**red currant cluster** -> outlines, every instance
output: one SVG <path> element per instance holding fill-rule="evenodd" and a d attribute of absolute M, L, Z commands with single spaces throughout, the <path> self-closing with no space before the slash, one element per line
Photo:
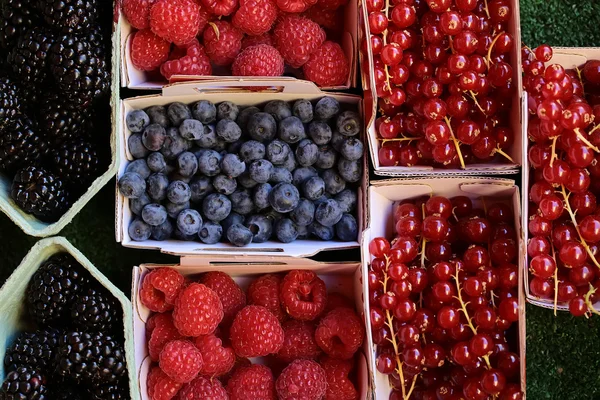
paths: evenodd
<path fill-rule="evenodd" d="M 555 308 L 558 303 L 567 304 L 572 315 L 581 316 L 594 311 L 592 305 L 600 298 L 595 292 L 600 286 L 600 262 L 598 255 L 600 248 L 600 210 L 597 206 L 597 197 L 600 193 L 600 123 L 600 65 L 600 61 L 589 61 L 581 68 L 569 70 L 558 64 L 544 65 L 553 58 L 553 49 L 545 44 L 533 50 L 526 48 L 522 49 L 524 78 L 524 87 L 528 94 L 529 121 L 528 134 L 530 141 L 528 156 L 532 184 L 529 193 L 529 233 L 531 237 L 528 242 L 529 270 L 533 276 L 529 283 L 531 295 L 541 299 L 554 299 Z"/>
<path fill-rule="evenodd" d="M 518 271 L 515 263 L 518 253 L 517 236 L 514 229 L 513 212 L 508 204 L 498 203 L 486 209 L 474 208 L 471 199 L 461 196 L 450 199 L 438 196 L 401 203 L 394 212 L 397 236 L 391 243 L 381 236 L 372 240 L 369 245 L 371 260 L 368 276 L 371 327 L 376 350 L 376 368 L 380 373 L 388 375 L 392 389 L 391 400 L 464 399 L 470 400 L 485 399 L 515 400 L 523 399 L 519 383 L 519 357 L 509 349 L 510 329 L 519 318 L 518 291 Z"/>
<path fill-rule="evenodd" d="M 506 152 L 514 142 L 514 133 L 510 127 L 509 113 L 515 88 L 510 54 L 515 44 L 513 36 L 508 31 L 508 25 L 513 11 L 509 0 L 392 0 L 367 0 L 369 34 L 374 63 L 373 68 L 380 116 L 375 123 L 381 145 L 378 156 L 381 166 L 398 166 L 431 165 L 452 168 L 465 168 L 466 164 L 494 162 L 497 153 L 513 161 Z M 361 48 L 366 52 L 366 41 Z"/>

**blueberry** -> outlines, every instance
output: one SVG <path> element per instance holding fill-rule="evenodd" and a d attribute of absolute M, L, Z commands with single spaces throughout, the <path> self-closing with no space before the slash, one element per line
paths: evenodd
<path fill-rule="evenodd" d="M 288 103 L 284 101 L 280 100 L 272 100 L 266 104 L 263 110 L 266 113 L 270 114 L 279 122 L 286 118 L 291 116 L 292 112 Z"/>
<path fill-rule="evenodd" d="M 191 192 L 191 202 L 197 202 L 202 201 L 207 195 L 213 192 L 213 188 L 212 183 L 210 178 L 205 176 L 196 176 L 189 184 Z"/>
<path fill-rule="evenodd" d="M 333 197 L 327 193 L 324 194 L 324 195 L 313 201 L 316 207 L 317 206 L 321 203 L 325 202 L 331 198 Z"/>
<path fill-rule="evenodd" d="M 222 226 L 224 233 L 225 231 L 226 233 L 230 226 L 231 226 L 235 224 L 243 224 L 245 220 L 244 216 L 241 215 L 235 212 L 231 212 L 225 219 L 220 222 L 221 227 Z"/>
<path fill-rule="evenodd" d="M 244 226 L 240 224 L 233 224 L 228 228 L 227 233 L 227 237 L 230 242 L 234 245 L 240 247 L 246 246 L 252 242 L 253 236 L 252 232 Z"/>
<path fill-rule="evenodd" d="M 338 115 L 336 123 L 337 129 L 338 132 L 345 136 L 355 136 L 360 133 L 361 129 L 361 120 L 359 116 L 356 112 L 352 111 L 345 111 Z"/>
<path fill-rule="evenodd" d="M 261 111 L 260 110 L 260 109 L 256 107 L 252 106 L 250 107 L 244 108 L 238 115 L 236 121 L 240 127 L 243 131 L 247 131 L 247 125 L 249 120 L 251 116 Z"/>
<path fill-rule="evenodd" d="M 230 177 L 235 178 L 242 174 L 246 169 L 246 165 L 238 156 L 238 155 L 230 153 L 223 156 L 221 160 L 221 164 L 220 166 L 222 173 L 223 173 Z"/>
<path fill-rule="evenodd" d="M 216 176 L 221 172 L 220 168 L 220 164 L 222 156 L 217 152 L 211 149 L 203 149 L 203 151 L 199 154 L 198 159 L 198 169 L 200 173 L 209 176 Z"/>
<path fill-rule="evenodd" d="M 145 161 L 148 169 L 148 176 L 152 172 L 163 172 L 167 170 L 167 165 L 163 155 L 159 152 L 150 153 Z M 141 160 L 137 160 L 133 162 L 139 161 L 143 161 Z"/>
<path fill-rule="evenodd" d="M 315 119 L 324 120 L 328 120 L 335 116 L 340 111 L 340 107 L 339 103 L 335 98 L 331 97 L 323 97 L 316 103 L 314 112 L 315 116 Z"/>
<path fill-rule="evenodd" d="M 275 137 L 277 130 L 277 124 L 273 116 L 265 112 L 259 112 L 254 114 L 248 119 L 247 126 L 247 131 L 251 138 L 261 142 L 271 140 Z"/>
<path fill-rule="evenodd" d="M 141 219 L 136 219 L 131 222 L 128 228 L 128 232 L 130 237 L 133 241 L 144 241 L 149 239 L 151 235 L 151 227 Z"/>
<path fill-rule="evenodd" d="M 166 130 L 166 138 L 164 143 L 160 151 L 167 160 L 171 160 L 176 158 L 181 153 L 190 149 L 193 143 L 181 137 L 177 128 L 171 127 Z"/>
<path fill-rule="evenodd" d="M 190 235 L 185 234 L 182 232 L 177 228 L 175 228 L 174 233 L 174 237 L 179 240 L 184 241 L 196 241 L 194 240 L 198 237 L 197 236 L 196 234 Z"/>
<path fill-rule="evenodd" d="M 186 119 L 180 124 L 179 129 L 180 136 L 187 140 L 200 140 L 204 133 L 204 125 L 200 121 L 193 119 Z"/>
<path fill-rule="evenodd" d="M 325 188 L 326 192 L 332 195 L 335 195 L 344 190 L 346 185 L 346 182 L 335 169 L 327 169 L 322 172 L 321 176 L 325 183 Z"/>
<path fill-rule="evenodd" d="M 313 222 L 315 213 L 315 206 L 312 201 L 302 198 L 299 202 L 297 207 L 290 213 L 290 217 L 297 225 L 306 226 Z"/>
<path fill-rule="evenodd" d="M 167 193 L 167 189 L 169 185 L 169 180 L 165 174 L 159 173 L 154 173 L 147 178 L 146 183 L 147 188 L 147 192 L 150 198 L 155 201 L 161 201 L 166 199 Z"/>
<path fill-rule="evenodd" d="M 142 195 L 137 198 L 130 198 L 129 201 L 129 205 L 131 212 L 135 214 L 136 215 L 141 215 L 141 210 L 142 212 L 143 207 L 152 202 L 148 195 L 144 192 Z"/>
<path fill-rule="evenodd" d="M 322 178 L 317 176 L 313 176 L 304 181 L 302 185 L 302 191 L 304 196 L 308 199 L 313 201 L 321 197 L 325 192 L 325 184 Z"/>
<path fill-rule="evenodd" d="M 320 121 L 312 121 L 308 126 L 308 134 L 317 145 L 323 145 L 328 144 L 331 140 L 333 135 L 330 126 L 326 122 Z"/>
<path fill-rule="evenodd" d="M 284 243 L 288 243 L 292 242 L 296 240 L 298 236 L 298 229 L 295 223 L 289 218 L 284 218 L 276 222 L 274 231 L 277 238 L 280 242 Z"/>
<path fill-rule="evenodd" d="M 306 138 L 306 134 L 304 126 L 298 117 L 291 116 L 284 119 L 279 123 L 278 132 L 278 137 L 282 140 L 286 142 L 291 144 L 296 143 L 305 138 Z"/>
<path fill-rule="evenodd" d="M 217 116 L 217 110 L 215 106 L 212 102 L 206 100 L 202 100 L 195 103 L 191 106 L 192 114 L 195 119 L 199 121 L 203 124 L 209 124 L 215 121 Z"/>
<path fill-rule="evenodd" d="M 315 221 L 308 226 L 308 231 L 313 235 L 320 239 L 326 241 L 331 241 L 334 237 L 334 227 L 329 227 L 322 225 Z"/>
<path fill-rule="evenodd" d="M 207 196 L 203 201 L 202 206 L 202 211 L 206 218 L 214 222 L 218 222 L 224 219 L 228 216 L 232 209 L 232 203 L 228 197 L 222 194 L 218 193 L 212 193 Z"/>
<path fill-rule="evenodd" d="M 296 169 L 293 173 L 293 182 L 292 182 L 294 186 L 299 187 L 309 178 L 318 176 L 318 173 L 316 169 L 312 167 L 302 167 Z"/>
<path fill-rule="evenodd" d="M 231 202 L 233 211 L 241 215 L 247 215 L 253 212 L 255 208 L 249 191 L 245 189 L 239 189 L 230 195 Z"/>
<path fill-rule="evenodd" d="M 197 234 L 200 229 L 203 223 L 202 218 L 197 210 L 191 209 L 187 209 L 182 211 L 181 211 L 177 217 L 177 227 L 183 234 L 188 235 L 193 235 Z"/>
<path fill-rule="evenodd" d="M 293 180 L 292 173 L 286 169 L 281 167 L 274 167 L 272 171 L 271 176 L 269 182 L 274 184 L 281 183 L 292 183 Z"/>
<path fill-rule="evenodd" d="M 356 191 L 350 189 L 346 189 L 336 195 L 335 199 L 340 207 L 344 213 L 349 213 L 353 212 L 356 208 L 357 204 L 357 195 Z"/>
<path fill-rule="evenodd" d="M 154 124 L 158 124 L 162 126 L 166 129 L 170 124 L 166 108 L 162 106 L 151 106 L 145 110 L 148 115 L 150 119 L 150 123 Z"/>
<path fill-rule="evenodd" d="M 137 159 L 128 164 L 125 170 L 125 172 L 134 172 L 139 174 L 142 178 L 147 179 L 151 172 L 150 168 L 149 168 L 146 160 L 144 159 Z"/>
<path fill-rule="evenodd" d="M 270 207 L 269 199 L 269 195 L 272 189 L 272 185 L 268 183 L 261 183 L 254 188 L 253 195 L 253 201 L 257 209 L 260 210 Z"/>
<path fill-rule="evenodd" d="M 300 196 L 298 190 L 294 185 L 287 183 L 280 183 L 275 185 L 270 193 L 269 198 L 269 202 L 275 211 L 283 213 L 287 213 L 295 209 L 299 202 Z"/>
<path fill-rule="evenodd" d="M 249 174 L 252 179 L 258 183 L 265 183 L 269 181 L 273 168 L 273 164 L 266 160 L 262 159 L 260 160 L 256 160 L 251 163 L 249 167 Z"/>
<path fill-rule="evenodd" d="M 146 189 L 146 182 L 143 177 L 139 174 L 134 172 L 127 172 L 122 175 L 118 182 L 119 191 L 124 197 L 129 198 L 139 198 L 145 193 Z"/>
<path fill-rule="evenodd" d="M 244 143 L 241 147 L 239 154 L 242 161 L 249 162 L 256 160 L 263 159 L 266 152 L 265 145 L 255 140 L 251 140 Z"/>
<path fill-rule="evenodd" d="M 189 201 L 191 197 L 191 190 L 188 184 L 184 182 L 180 181 L 174 181 L 169 184 L 167 191 L 167 197 L 169 201 L 176 204 L 180 204 L 185 203 Z"/>
<path fill-rule="evenodd" d="M 244 173 L 237 177 L 238 185 L 244 188 L 249 189 L 253 188 L 258 185 L 258 182 L 257 182 L 250 176 L 249 171 L 244 172 Z"/>
<path fill-rule="evenodd" d="M 226 143 L 226 147 L 227 153 L 234 154 L 238 154 L 240 151 L 243 145 L 246 141 L 246 140 L 242 138 L 232 143 Z"/>
<path fill-rule="evenodd" d="M 169 105 L 167 109 L 167 114 L 173 126 L 178 127 L 184 120 L 192 118 L 192 114 L 188 106 L 180 102 L 176 102 Z"/>
<path fill-rule="evenodd" d="M 170 239 L 173 234 L 174 229 L 173 225 L 171 221 L 167 219 L 162 224 L 155 226 L 151 226 L 151 235 L 152 239 L 158 241 L 162 241 Z"/>
<path fill-rule="evenodd" d="M 295 157 L 291 152 L 287 157 L 285 161 L 281 164 L 277 165 L 291 172 L 295 171 L 297 167 L 297 163 L 296 162 Z"/>
<path fill-rule="evenodd" d="M 339 152 L 341 149 L 341 147 L 346 138 L 345 136 L 336 131 L 332 133 L 332 138 L 330 144 L 335 150 Z"/>
<path fill-rule="evenodd" d="M 182 211 L 190 208 L 190 204 L 189 201 L 184 203 L 179 204 L 168 202 L 164 205 L 167 211 L 169 217 L 175 219 L 179 214 Z"/>
<path fill-rule="evenodd" d="M 331 199 L 319 204 L 316 208 L 314 217 L 316 221 L 322 225 L 330 227 L 335 225 L 341 218 L 343 213 L 340 207 L 334 199 Z"/>
<path fill-rule="evenodd" d="M 203 134 L 195 142 L 196 145 L 202 148 L 208 149 L 213 148 L 217 145 L 220 140 L 216 134 L 215 125 L 204 125 L 203 128 Z"/>
<path fill-rule="evenodd" d="M 337 163 L 338 171 L 341 177 L 348 182 L 357 182 L 361 179 L 362 173 L 362 164 L 360 160 L 355 160 L 353 161 L 342 158 L 340 158 Z"/>
<path fill-rule="evenodd" d="M 232 120 L 226 119 L 222 119 L 217 123 L 216 128 L 216 132 L 217 136 L 221 138 L 226 142 L 231 143 L 236 141 L 240 138 L 242 134 L 242 130 L 237 124 L 237 123 Z"/>
<path fill-rule="evenodd" d="M 337 159 L 337 153 L 332 147 L 328 146 L 320 146 L 317 160 L 314 166 L 321 169 L 329 169 L 334 167 L 336 163 Z"/>
<path fill-rule="evenodd" d="M 128 147 L 129 151 L 133 157 L 137 159 L 140 158 L 144 158 L 148 155 L 150 151 L 143 145 L 142 140 L 142 134 L 138 133 L 134 133 L 128 137 Z"/>
<path fill-rule="evenodd" d="M 224 101 L 226 102 L 219 103 L 217 107 L 217 119 L 221 120 L 226 119 L 233 121 L 235 121 L 239 113 L 239 109 L 238 106 L 228 101 Z"/>
<path fill-rule="evenodd" d="M 275 139 L 268 144 L 266 150 L 266 158 L 270 161 L 275 165 L 280 165 L 284 163 L 290 154 L 292 154 L 292 151 L 289 145 L 281 140 Z"/>
<path fill-rule="evenodd" d="M 313 165 L 317 161 L 318 157 L 319 150 L 317 145 L 309 139 L 304 139 L 298 143 L 295 151 L 296 159 L 299 164 L 305 167 Z"/>
<path fill-rule="evenodd" d="M 341 144 L 340 148 L 340 152 L 342 156 L 348 160 L 354 161 L 355 160 L 359 160 L 363 155 L 364 150 L 363 143 L 359 139 L 355 138 L 348 138 Z"/>
<path fill-rule="evenodd" d="M 166 139 L 166 132 L 165 128 L 157 124 L 152 124 L 147 126 L 144 130 L 142 134 L 142 143 L 148 150 L 153 151 L 159 151 L 162 147 Z"/>
<path fill-rule="evenodd" d="M 237 187 L 237 182 L 235 178 L 232 178 L 222 174 L 220 174 L 213 178 L 213 186 L 217 192 L 225 195 L 229 195 L 235 191 Z"/>
<path fill-rule="evenodd" d="M 335 229 L 336 235 L 341 241 L 349 242 L 350 241 L 356 241 L 358 237 L 358 226 L 355 218 L 351 215 L 346 213 L 342 217 L 339 222 L 335 225 Z"/>
<path fill-rule="evenodd" d="M 202 226 L 199 232 L 198 231 L 198 236 L 201 241 L 206 244 L 214 244 L 218 243 L 221 239 L 223 231 L 223 229 L 221 225 L 215 222 L 207 221 Z"/>
<path fill-rule="evenodd" d="M 260 215 L 253 215 L 246 219 L 245 226 L 252 232 L 253 236 L 252 242 L 257 243 L 263 243 L 269 240 L 272 234 L 273 228 L 271 220 L 268 217 Z"/>
<path fill-rule="evenodd" d="M 190 152 L 184 152 L 179 155 L 177 159 L 177 163 L 178 173 L 184 176 L 190 177 L 194 175 L 198 170 L 198 160 L 194 154 Z"/>
<path fill-rule="evenodd" d="M 155 226 L 162 224 L 163 222 L 167 220 L 167 212 L 164 206 L 155 203 L 151 203 L 146 205 L 142 210 L 141 216 L 144 222 L 146 222 L 148 225 Z"/>
<path fill-rule="evenodd" d="M 297 117 L 304 123 L 308 123 L 312 121 L 313 117 L 313 108 L 311 102 L 305 99 L 301 99 L 296 101 L 293 105 L 292 109 L 293 115 Z"/>
<path fill-rule="evenodd" d="M 310 233 L 308 229 L 308 226 L 300 226 L 298 225 L 296 226 L 298 235 L 297 234 L 297 239 L 300 240 L 304 240 L 309 239 L 310 235 Z"/>
<path fill-rule="evenodd" d="M 150 124 L 150 118 L 144 110 L 133 110 L 127 114 L 126 119 L 126 123 L 129 130 L 133 133 L 139 133 L 143 131 L 145 127 Z"/>

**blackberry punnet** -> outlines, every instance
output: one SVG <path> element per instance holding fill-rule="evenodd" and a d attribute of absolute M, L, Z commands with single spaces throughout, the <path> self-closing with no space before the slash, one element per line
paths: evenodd
<path fill-rule="evenodd" d="M 93 288 L 89 288 L 74 296 L 70 308 L 70 319 L 72 324 L 84 330 L 95 331 L 110 331 L 122 321 L 118 314 L 120 305 L 111 294 L 103 290 Z"/>

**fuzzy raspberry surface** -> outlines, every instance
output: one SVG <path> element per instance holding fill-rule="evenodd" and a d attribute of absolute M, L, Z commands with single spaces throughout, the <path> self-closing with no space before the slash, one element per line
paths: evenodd
<path fill-rule="evenodd" d="M 199 350 L 195 347 L 193 343 L 187 340 L 173 340 L 165 345 L 160 354 L 159 363 L 161 370 L 168 376 L 175 381 L 181 383 L 187 383 L 192 381 L 199 373 L 203 363 L 202 356 Z"/>
<path fill-rule="evenodd" d="M 143 279 L 140 291 L 140 297 L 142 304 L 152 311 L 161 313 L 172 309 L 175 301 L 184 284 L 184 277 L 175 270 L 171 268 L 158 268 L 147 273 Z"/>
<path fill-rule="evenodd" d="M 135 28 L 139 30 L 149 28 L 150 10 L 152 6 L 157 0 L 123 0 L 121 6 L 124 14 L 130 24 Z"/>
<path fill-rule="evenodd" d="M 245 36 L 243 40 L 242 41 L 242 50 L 243 50 L 249 47 L 255 46 L 260 44 L 264 44 L 272 46 L 274 46 L 274 44 L 272 36 L 268 33 L 265 34 L 257 36 Z"/>
<path fill-rule="evenodd" d="M 325 40 L 326 36 L 324 30 L 315 22 L 307 18 L 292 14 L 281 18 L 274 29 L 273 34 L 276 47 L 279 50 L 287 64 L 294 68 L 298 68 L 304 65 L 309 59 L 310 55 L 318 49 Z"/>
<path fill-rule="evenodd" d="M 168 376 L 158 367 L 154 367 L 149 373 L 147 379 L 147 389 L 149 400 L 170 400 L 175 398 L 182 386 L 182 384 L 173 380 Z"/>
<path fill-rule="evenodd" d="M 325 373 L 323 369 L 317 362 L 310 360 L 295 360 L 284 369 L 276 381 L 276 388 L 279 400 L 321 400 L 325 395 L 327 386 Z"/>
<path fill-rule="evenodd" d="M 241 42 L 243 37 L 243 33 L 228 22 L 224 21 L 216 21 L 204 30 L 203 37 L 206 52 L 210 59 L 215 65 L 224 66 L 231 65 L 241 50 Z"/>
<path fill-rule="evenodd" d="M 358 392 L 351 380 L 349 379 L 349 375 L 353 367 L 353 360 L 340 360 L 329 357 L 324 357 L 321 361 L 321 366 L 325 372 L 327 383 L 327 388 L 325 400 L 358 400 L 359 396 Z"/>
<path fill-rule="evenodd" d="M 317 343 L 325 353 L 334 358 L 343 359 L 351 359 L 363 342 L 365 333 L 363 323 L 353 310 L 349 308 L 342 307 L 330 311 L 320 322 L 315 333 L 315 339 Z"/>
<path fill-rule="evenodd" d="M 230 335 L 233 348 L 238 356 L 243 357 L 253 357 L 266 356 L 270 354 L 276 353 L 282 348 L 284 337 L 284 333 L 280 323 L 274 315 L 264 307 L 258 306 L 247 306 L 236 315 L 231 328 Z"/>
<path fill-rule="evenodd" d="M 233 367 L 236 361 L 236 357 L 232 348 L 224 346 L 222 340 L 213 334 L 199 337 L 195 339 L 195 344 L 202 355 L 203 361 L 203 365 L 200 371 L 200 375 L 211 377 L 217 377 L 228 373 Z"/>
<path fill-rule="evenodd" d="M 274 400 L 277 398 L 275 392 L 275 384 L 272 372 L 269 368 L 263 365 L 256 364 L 250 366 L 239 368 L 230 379 L 227 385 L 227 390 L 231 400 L 244 400 L 248 399 L 259 400 Z"/>
<path fill-rule="evenodd" d="M 282 308 L 282 305 L 280 299 L 280 291 L 281 279 L 277 275 L 267 274 L 258 278 L 251 283 L 248 289 L 248 304 L 262 306 L 266 308 L 276 316 L 282 322 L 286 316 Z"/>
<path fill-rule="evenodd" d="M 157 0 L 150 10 L 150 27 L 155 34 L 172 43 L 179 45 L 187 44 L 197 36 L 200 29 L 201 18 L 199 5 L 192 0 Z"/>
<path fill-rule="evenodd" d="M 232 66 L 232 72 L 234 76 L 279 76 L 283 75 L 284 69 L 284 61 L 277 49 L 269 45 L 263 44 L 246 48 L 240 53 L 235 60 Z"/>
<path fill-rule="evenodd" d="M 211 14 L 218 16 L 227 16 L 234 12 L 238 4 L 238 0 L 200 0 L 201 2 Z"/>
<path fill-rule="evenodd" d="M 241 0 L 239 8 L 234 15 L 232 19 L 233 25 L 247 35 L 256 36 L 268 33 L 271 29 L 277 18 L 277 7 L 273 0 Z"/>
<path fill-rule="evenodd" d="M 311 54 L 309 60 L 304 64 L 303 71 L 306 79 L 310 80 L 321 86 L 337 86 L 342 85 L 347 81 L 350 69 L 348 60 L 343 50 L 339 44 L 331 41 L 326 41 L 321 47 Z"/>
<path fill-rule="evenodd" d="M 325 309 L 327 302 L 327 293 L 324 281 L 317 276 L 313 271 L 303 270 L 295 270 L 289 272 L 284 278 L 281 284 L 280 298 L 286 312 L 294 319 L 310 321 L 316 319 Z"/>
<path fill-rule="evenodd" d="M 170 341 L 182 338 L 182 336 L 174 325 L 173 323 L 172 316 L 169 312 L 165 314 L 158 314 L 151 320 L 153 327 L 149 336 L 147 336 L 148 340 L 148 349 L 150 357 L 154 361 L 158 361 L 161 352 L 166 343 L 170 342 Z M 147 324 L 147 330 L 149 324 Z"/>
<path fill-rule="evenodd" d="M 171 45 L 170 43 L 156 35 L 149 29 L 145 29 L 136 32 L 131 40 L 131 50 L 130 54 L 133 65 L 138 69 L 144 71 L 150 71 L 160 67 L 160 65 L 168 59 Z"/>
<path fill-rule="evenodd" d="M 281 324 L 284 331 L 284 342 L 282 347 L 277 354 L 278 358 L 286 362 L 290 362 L 296 359 L 315 359 L 321 354 L 321 350 L 315 341 L 314 337 L 316 328 L 314 323 L 305 321 L 289 320 Z"/>
<path fill-rule="evenodd" d="M 287 13 L 301 13 L 307 10 L 317 2 L 317 0 L 277 0 L 277 5 L 280 10 Z"/>
<path fill-rule="evenodd" d="M 223 322 L 227 323 L 232 321 L 235 316 L 246 304 L 246 294 L 232 278 L 226 273 L 218 271 L 212 271 L 203 275 L 200 282 L 215 292 L 218 296 L 223 306 L 224 317 L 223 318 Z"/>
<path fill-rule="evenodd" d="M 184 289 L 181 292 L 175 303 L 173 314 L 174 325 L 182 335 L 194 337 L 213 333 L 223 318 L 223 307 L 217 294 L 205 285 L 197 283 L 192 283 Z"/>
<path fill-rule="evenodd" d="M 179 394 L 179 400 L 228 400 L 229 398 L 225 389 L 218 379 L 211 379 L 201 376 L 199 376 L 191 382 L 183 386 Z"/>
<path fill-rule="evenodd" d="M 190 44 L 186 45 L 186 47 L 184 55 L 178 58 L 167 61 L 160 67 L 161 74 L 168 80 L 174 75 L 197 75 L 195 76 L 212 75 L 212 69 L 210 60 L 206 54 L 203 46 L 199 44 L 198 40 L 194 39 Z"/>

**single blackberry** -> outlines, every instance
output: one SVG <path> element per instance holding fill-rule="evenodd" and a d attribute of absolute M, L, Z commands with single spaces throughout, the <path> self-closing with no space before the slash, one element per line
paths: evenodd
<path fill-rule="evenodd" d="M 16 45 L 8 55 L 8 62 L 12 67 L 14 73 L 19 81 L 25 85 L 35 85 L 44 83 L 47 76 L 47 61 L 50 49 L 53 44 L 55 39 L 54 34 L 44 29 L 34 28 L 25 32 L 18 40 Z"/>
<path fill-rule="evenodd" d="M 68 33 L 80 33 L 88 31 L 94 22 L 98 13 L 97 0 L 39 0 L 38 5 L 46 23 L 57 31 Z"/>
<path fill-rule="evenodd" d="M 46 385 L 46 378 L 37 371 L 26 367 L 21 367 L 9 373 L 3 383 L 0 392 L 0 399 L 5 400 L 50 400 L 50 399 Z"/>
<path fill-rule="evenodd" d="M 83 291 L 89 284 L 89 273 L 81 267 L 79 263 L 70 255 L 65 253 L 61 253 L 53 256 L 43 263 L 35 273 L 30 281 L 26 292 L 27 302 L 27 307 L 30 315 L 39 323 L 46 324 L 59 320 L 63 315 L 66 307 L 72 303 L 75 296 Z"/>
<path fill-rule="evenodd" d="M 69 196 L 64 187 L 63 180 L 48 171 L 42 168 L 34 166 L 29 166 L 18 171 L 14 177 L 11 189 L 11 197 L 24 212 L 32 214 L 40 220 L 46 222 L 55 222 L 67 211 L 71 204 Z"/>
<path fill-rule="evenodd" d="M 7 125 L 12 120 L 16 117 L 16 115 L 22 111 L 22 104 L 23 102 L 22 95 L 18 87 L 12 80 L 5 76 L 1 76 L 0 79 L 0 129 Z"/>
<path fill-rule="evenodd" d="M 48 153 L 48 145 L 46 139 L 40 134 L 36 123 L 25 115 L 18 115 L 11 122 L 10 120 L 1 132 L 0 130 L 0 170 L 12 172 L 26 165 L 35 164 Z"/>
<path fill-rule="evenodd" d="M 86 189 L 88 185 L 98 176 L 99 166 L 99 158 L 95 146 L 81 138 L 77 138 L 63 144 L 53 154 L 52 162 L 53 168 L 57 175 L 66 181 Z"/>
<path fill-rule="evenodd" d="M 126 375 L 126 367 L 123 346 L 116 341 L 112 337 L 100 332 L 96 333 L 69 332 L 60 337 L 56 359 L 56 372 L 61 376 L 75 380 L 79 382 L 105 384 L 117 382 Z"/>
<path fill-rule="evenodd" d="M 109 53 L 111 46 L 111 33 L 106 31 L 103 26 L 95 25 L 90 28 L 85 37 L 98 57 L 106 57 Z"/>
<path fill-rule="evenodd" d="M 118 315 L 120 311 L 115 299 L 110 293 L 100 290 L 90 288 L 75 296 L 71 308 L 70 314 L 73 325 L 79 329 L 86 331 L 108 331 L 112 329 L 120 319 Z"/>
<path fill-rule="evenodd" d="M 16 45 L 19 36 L 26 30 L 40 25 L 41 21 L 33 6 L 34 0 L 5 0 L 0 15 L 0 48 L 9 49 Z"/>
<path fill-rule="evenodd" d="M 41 101 L 39 113 L 39 123 L 40 129 L 44 132 L 48 142 L 53 145 L 57 145 L 80 136 L 87 131 L 87 123 L 90 118 L 90 112 L 89 108 L 82 108 L 72 101 L 69 97 L 55 93 L 50 93 Z"/>
<path fill-rule="evenodd" d="M 101 384 L 94 387 L 90 389 L 90 393 L 92 397 L 92 400 L 129 400 L 130 398 L 128 386 L 128 380 L 123 379 L 118 382 L 114 383 Z"/>
<path fill-rule="evenodd" d="M 44 374 L 50 372 L 49 370 L 53 365 L 55 351 L 58 343 L 59 331 L 55 329 L 50 328 L 42 330 L 39 330 L 33 333 L 26 332 L 19 335 L 17 338 L 7 350 L 5 356 L 4 361 L 7 371 L 12 371 L 16 370 L 20 367 L 29 367 Z"/>

